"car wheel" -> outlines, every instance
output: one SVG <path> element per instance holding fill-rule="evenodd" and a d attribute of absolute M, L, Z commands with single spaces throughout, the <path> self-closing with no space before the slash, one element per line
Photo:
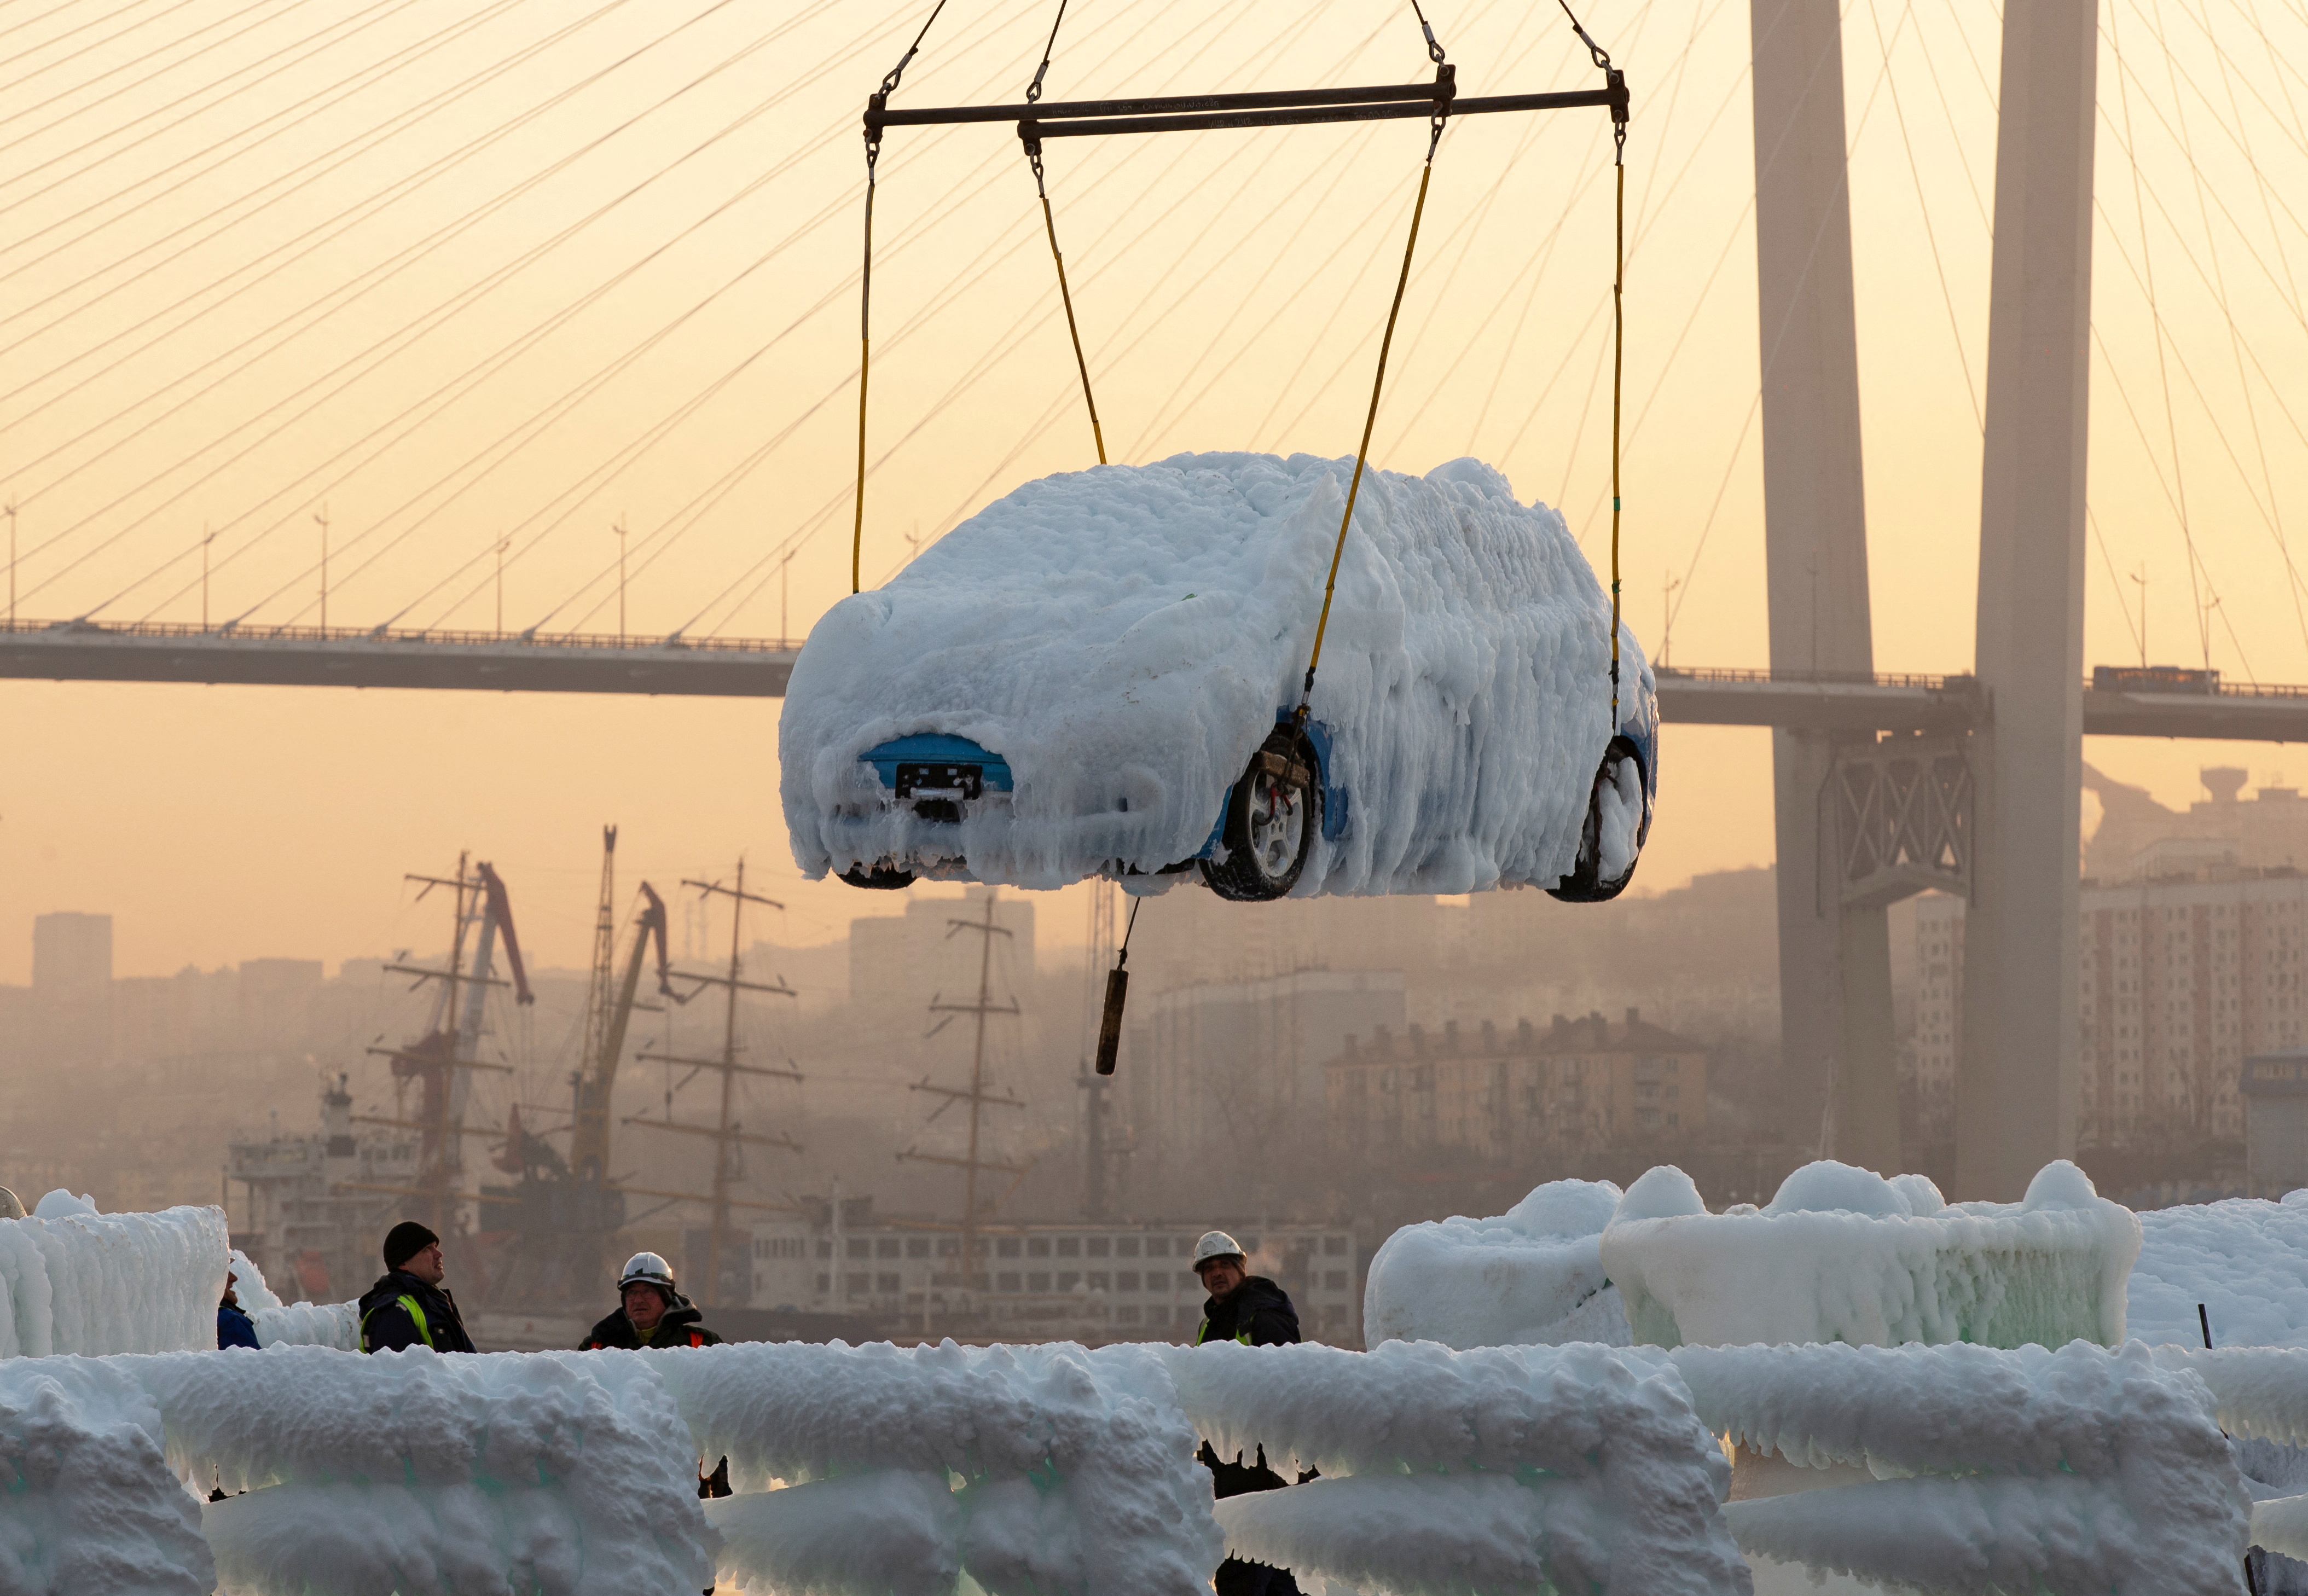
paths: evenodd
<path fill-rule="evenodd" d="M 1594 778 L 1573 869 L 1549 890 L 1550 895 L 1567 902 L 1603 902 L 1616 897 L 1631 881 L 1648 833 L 1649 816 L 1645 800 L 1644 776 L 1639 755 L 1629 738 L 1615 737 Z"/>
<path fill-rule="evenodd" d="M 915 876 L 911 871 L 883 865 L 877 865 L 869 868 L 855 866 L 842 874 L 840 879 L 851 886 L 871 890 L 891 891 L 905 889 L 914 882 Z"/>
<path fill-rule="evenodd" d="M 1220 897 L 1237 902 L 1264 902 L 1284 897 L 1298 880 L 1319 831 L 1321 797 L 1313 758 L 1293 731 L 1279 727 L 1252 758 L 1243 776 L 1233 788 L 1220 834 L 1224 859 L 1200 861 L 1205 880 Z"/>

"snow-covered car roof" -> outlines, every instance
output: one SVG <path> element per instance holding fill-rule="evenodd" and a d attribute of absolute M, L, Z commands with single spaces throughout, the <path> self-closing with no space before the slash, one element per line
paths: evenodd
<path fill-rule="evenodd" d="M 1149 873 L 1196 854 L 1210 838 L 1218 799 L 1298 695 L 1352 462 L 1209 453 L 1052 476 L 1016 488 L 926 549 L 886 587 L 839 602 L 814 628 L 793 671 L 780 724 L 781 793 L 797 864 L 812 877 L 898 858 L 918 868 L 925 845 L 953 849 L 973 879 L 1052 888 L 1119 864 Z M 1568 868 L 1598 758 L 1610 738 L 1609 600 L 1554 510 L 1520 504 L 1495 469 L 1462 458 L 1420 477 L 1366 470 L 1345 551 L 1311 710 L 1336 749 L 1327 784 L 1351 793 L 1351 821 L 1309 864 L 1297 893 L 1464 892 L 1509 883 L 1550 884 Z M 891 804 L 862 754 L 895 738 L 926 732 L 968 738 L 1008 763 L 1012 791 L 936 832 Z M 1649 669 L 1623 633 L 1628 696 L 1649 700 Z"/>

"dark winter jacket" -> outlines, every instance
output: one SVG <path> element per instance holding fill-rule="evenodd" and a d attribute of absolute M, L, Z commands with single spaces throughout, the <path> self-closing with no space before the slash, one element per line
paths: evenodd
<path fill-rule="evenodd" d="M 719 1344 L 722 1338 L 701 1324 L 702 1311 L 678 1295 L 645 1342 L 621 1308 L 600 1319 L 580 1344 L 578 1350 L 659 1348 Z"/>
<path fill-rule="evenodd" d="M 251 1317 L 236 1303 L 220 1301 L 217 1317 L 217 1344 L 220 1349 L 237 1347 L 258 1349 L 260 1345 Z"/>
<path fill-rule="evenodd" d="M 359 1300 L 362 1351 L 368 1352 L 398 1350 L 422 1344 L 442 1352 L 472 1352 L 476 1350 L 450 1293 L 401 1270 L 393 1270 L 383 1276 Z"/>
<path fill-rule="evenodd" d="M 1253 1346 L 1294 1344 L 1301 1340 L 1296 1313 L 1286 1292 L 1270 1278 L 1248 1277 L 1224 1303 L 1206 1298 L 1203 1318 L 1195 1344 L 1227 1339 Z"/>
<path fill-rule="evenodd" d="M 1300 1341 L 1297 1316 L 1286 1292 L 1270 1279 L 1249 1276 L 1224 1303 L 1206 1298 L 1203 1320 L 1196 1336 L 1197 1344 L 1228 1340 L 1253 1346 L 1290 1345 Z M 1198 1455 L 1213 1474 L 1215 1495 L 1222 1498 L 1252 1491 L 1279 1488 L 1289 1483 L 1268 1466 L 1262 1447 L 1253 1463 L 1237 1456 L 1233 1462 L 1222 1461 L 1207 1442 Z"/>

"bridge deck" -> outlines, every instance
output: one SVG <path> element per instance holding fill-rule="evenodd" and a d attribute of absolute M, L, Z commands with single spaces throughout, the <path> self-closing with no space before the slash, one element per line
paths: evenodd
<path fill-rule="evenodd" d="M 228 630 L 154 623 L 116 626 L 82 622 L 0 622 L 0 678 L 760 697 L 782 696 L 797 650 L 767 640 L 639 638 L 577 634 L 541 637 L 379 629 L 290 627 Z M 1777 727 L 1836 732 L 1954 732 L 1975 724 L 1986 702 L 1968 675 L 1817 676 L 1753 670 L 1661 669 L 1658 673 L 1661 716 L 1674 723 Z M 2087 681 L 2082 695 L 2086 735 L 2308 743 L 2308 686 L 2215 685 L 2193 692 L 2096 691 Z"/>
<path fill-rule="evenodd" d="M 1753 670 L 1660 669 L 1658 674 L 1662 718 L 1670 722 L 1780 727 L 1835 732 L 1952 732 L 1972 726 L 1986 707 L 1986 696 L 1971 676 L 1813 676 Z M 2153 737 L 2209 740 L 2308 742 L 2308 686 L 2214 683 L 2196 691 L 2154 692 L 2097 690 L 2087 679 L 2081 689 L 2085 735 Z"/>
<path fill-rule="evenodd" d="M 422 633 L 340 628 L 285 627 L 225 631 L 159 624 L 116 626 L 19 621 L 13 627 L 0 621 L 0 678 L 737 696 L 782 696 L 797 651 L 766 641 L 646 639 L 582 634 L 531 638 L 482 633 Z"/>

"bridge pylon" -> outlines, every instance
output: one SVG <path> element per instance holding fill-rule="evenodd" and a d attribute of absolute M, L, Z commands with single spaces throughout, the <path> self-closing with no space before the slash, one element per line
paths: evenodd
<path fill-rule="evenodd" d="M 1773 673 L 1865 675 L 1873 670 L 1839 12 L 1836 0 L 1751 0 L 1770 650 Z M 1847 893 L 1830 797 L 1842 756 L 1873 746 L 1874 734 L 1780 729 L 1773 730 L 1782 1056 L 1802 1100 L 1815 1104 L 1821 1153 L 1892 1174 L 1901 1167 L 1886 901 Z"/>
<path fill-rule="evenodd" d="M 1975 887 L 1967 919 L 1963 1022 L 1956 1081 L 1957 1185 L 1959 1197 L 2016 1200 L 2043 1162 L 2071 1154 L 2076 1143 L 2085 490 L 2097 0 L 2008 0 L 2003 20 L 1977 607 L 1976 667 L 1986 710 L 1973 739 L 1977 789 Z"/>

